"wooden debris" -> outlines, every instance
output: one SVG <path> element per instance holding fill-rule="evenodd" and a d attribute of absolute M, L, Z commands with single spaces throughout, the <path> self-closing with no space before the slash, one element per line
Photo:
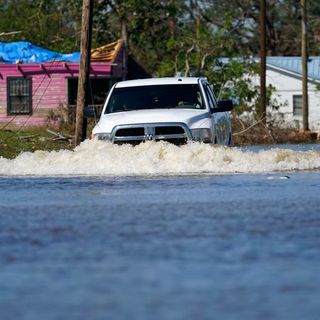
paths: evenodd
<path fill-rule="evenodd" d="M 302 131 L 304 130 L 297 132 L 290 133 L 290 137 L 294 137 L 306 140 L 307 141 L 314 141 L 319 140 L 319 133 L 316 131 Z"/>
<path fill-rule="evenodd" d="M 46 129 L 46 131 L 54 136 L 52 139 L 52 140 L 57 141 L 68 141 L 68 142 L 72 141 L 72 137 L 68 136 L 65 136 L 60 133 L 55 132 L 49 129 Z"/>

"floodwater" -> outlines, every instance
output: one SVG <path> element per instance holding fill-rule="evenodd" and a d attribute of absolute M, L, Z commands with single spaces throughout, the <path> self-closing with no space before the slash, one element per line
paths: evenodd
<path fill-rule="evenodd" d="M 0 289 L 0 320 L 71 320 L 140 319 L 144 320 L 217 319 L 291 319 L 320 320 L 320 145 L 256 147 L 241 149 L 214 148 L 196 144 L 182 148 L 160 144 L 146 144 L 133 148 L 106 145 L 108 152 L 103 159 L 103 145 L 86 142 L 74 152 L 62 152 L 23 154 L 14 160 L 0 159 Z"/>

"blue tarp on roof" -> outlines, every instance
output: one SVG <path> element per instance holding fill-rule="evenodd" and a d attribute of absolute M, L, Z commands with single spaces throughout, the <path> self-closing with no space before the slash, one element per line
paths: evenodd
<path fill-rule="evenodd" d="M 76 52 L 69 54 L 64 54 L 48 50 L 34 45 L 29 42 L 22 41 L 20 42 L 12 42 L 10 43 L 0 42 L 0 63 L 4 63 L 13 64 L 19 61 L 23 63 L 42 63 L 54 61 L 75 62 L 80 62 L 80 53 Z"/>

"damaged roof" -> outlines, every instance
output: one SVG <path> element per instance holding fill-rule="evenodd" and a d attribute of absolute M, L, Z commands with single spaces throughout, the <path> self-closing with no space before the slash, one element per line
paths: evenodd
<path fill-rule="evenodd" d="M 0 63 L 14 64 L 19 63 L 42 63 L 54 61 L 73 62 L 80 62 L 80 52 L 75 52 L 66 54 L 53 51 L 34 45 L 32 43 L 25 41 L 21 41 L 19 42 L 14 42 L 8 43 L 4 42 L 0 42 Z M 122 40 L 118 40 L 111 43 L 101 47 L 91 50 L 91 61 L 98 62 L 105 62 L 110 63 L 114 62 L 122 46 L 123 42 Z"/>

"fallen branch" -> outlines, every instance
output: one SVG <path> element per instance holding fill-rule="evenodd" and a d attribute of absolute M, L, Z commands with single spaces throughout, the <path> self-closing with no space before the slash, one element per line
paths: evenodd
<path fill-rule="evenodd" d="M 4 32 L 0 33 L 0 36 L 5 36 L 19 34 L 23 32 L 21 31 L 15 31 L 11 32 Z"/>
<path fill-rule="evenodd" d="M 265 117 L 262 118 L 258 121 L 245 129 L 239 132 L 233 133 L 233 137 L 234 136 L 242 134 L 247 131 L 254 127 L 260 123 L 264 121 Z"/>
<path fill-rule="evenodd" d="M 237 118 L 237 119 L 241 126 L 243 130 L 246 129 L 245 125 L 241 119 L 239 118 Z"/>
<path fill-rule="evenodd" d="M 46 129 L 47 132 L 55 136 L 53 139 L 54 140 L 59 140 L 70 141 L 71 137 L 67 137 L 62 135 L 62 134 L 55 132 L 49 129 Z"/>

